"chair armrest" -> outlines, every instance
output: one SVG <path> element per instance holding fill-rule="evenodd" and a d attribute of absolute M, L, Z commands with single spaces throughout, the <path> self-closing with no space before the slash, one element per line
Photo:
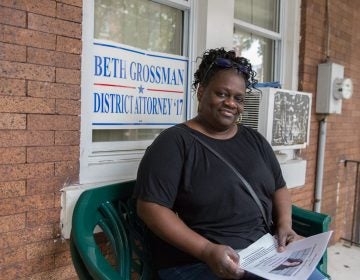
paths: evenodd
<path fill-rule="evenodd" d="M 70 250 L 73 263 L 78 276 L 80 280 L 91 280 L 93 279 L 91 275 L 89 273 L 86 266 L 83 261 L 74 243 L 73 238 L 74 237 L 70 236 Z"/>
<path fill-rule="evenodd" d="M 292 205 L 292 218 L 293 228 L 297 234 L 306 237 L 325 232 L 329 230 L 329 226 L 332 218 L 328 215 L 321 213 L 319 213 L 308 210 Z M 323 274 L 327 275 L 327 252 L 326 250 L 318 266 L 318 268 Z"/>
<path fill-rule="evenodd" d="M 298 234 L 306 237 L 320 233 L 325 232 L 329 230 L 329 225 L 331 221 L 331 216 L 321 213 L 319 213 L 304 209 L 293 205 L 292 208 L 292 212 L 293 228 Z"/>

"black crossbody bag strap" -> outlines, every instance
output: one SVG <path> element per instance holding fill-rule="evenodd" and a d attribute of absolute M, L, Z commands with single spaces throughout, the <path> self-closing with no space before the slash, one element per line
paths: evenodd
<path fill-rule="evenodd" d="M 178 126 L 176 127 L 185 130 L 189 133 L 200 143 L 215 155 L 221 160 L 236 174 L 252 197 L 256 203 L 262 215 L 266 225 L 268 231 L 271 233 L 271 227 L 266 216 L 264 208 L 260 200 L 249 183 L 247 181 L 238 171 L 234 166 L 227 161 L 227 160 L 211 147 L 199 138 L 199 137 L 183 128 L 182 128 Z"/>

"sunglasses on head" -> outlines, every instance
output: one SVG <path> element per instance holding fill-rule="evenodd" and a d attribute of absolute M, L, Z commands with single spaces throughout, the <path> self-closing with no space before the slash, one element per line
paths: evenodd
<path fill-rule="evenodd" d="M 249 70 L 245 67 L 244 66 L 229 59 L 223 58 L 216 58 L 210 65 L 204 76 L 203 80 L 205 80 L 210 70 L 215 66 L 216 66 L 223 69 L 228 69 L 233 68 L 237 70 L 237 71 L 247 75 L 249 74 Z"/>

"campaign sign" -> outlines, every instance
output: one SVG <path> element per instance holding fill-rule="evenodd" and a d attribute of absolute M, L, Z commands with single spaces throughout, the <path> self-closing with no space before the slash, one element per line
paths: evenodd
<path fill-rule="evenodd" d="M 151 52 L 124 45 L 102 40 L 95 40 L 93 44 L 92 61 L 92 83 L 90 92 L 92 123 L 93 128 L 102 129 L 129 128 L 135 126 L 139 128 L 152 128 L 167 127 L 183 121 L 186 109 L 185 99 L 187 86 L 187 80 L 188 58 L 180 56 Z"/>

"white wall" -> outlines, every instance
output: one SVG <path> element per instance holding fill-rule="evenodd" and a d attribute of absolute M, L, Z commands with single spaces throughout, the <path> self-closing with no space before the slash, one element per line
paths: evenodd
<path fill-rule="evenodd" d="M 195 38 L 196 42 L 196 57 L 201 56 L 205 49 L 216 48 L 223 47 L 228 50 L 233 49 L 233 44 L 232 40 L 233 36 L 233 28 L 234 0 L 225 0 L 221 1 L 217 0 L 195 0 L 196 2 Z"/>
<path fill-rule="evenodd" d="M 233 34 L 234 0 L 224 0 L 220 1 L 216 0 L 208 0 L 207 7 L 207 15 L 206 38 L 206 48 L 214 48 L 223 47 L 229 50 L 233 48 Z"/>

